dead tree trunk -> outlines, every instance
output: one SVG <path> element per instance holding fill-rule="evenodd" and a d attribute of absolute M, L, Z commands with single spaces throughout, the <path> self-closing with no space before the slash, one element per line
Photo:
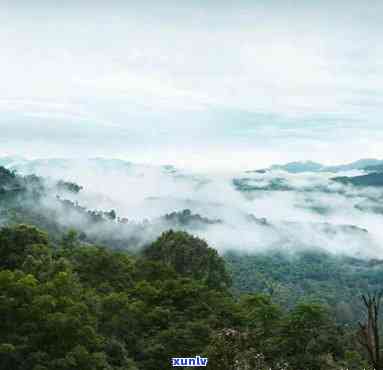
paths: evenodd
<path fill-rule="evenodd" d="M 379 320 L 380 308 L 381 300 L 383 296 L 383 291 L 379 292 L 381 293 L 370 294 L 362 296 L 362 301 L 367 311 L 367 322 L 363 323 L 359 322 L 359 342 L 366 350 L 371 364 L 375 370 L 383 370 L 381 359 L 380 346 Z"/>

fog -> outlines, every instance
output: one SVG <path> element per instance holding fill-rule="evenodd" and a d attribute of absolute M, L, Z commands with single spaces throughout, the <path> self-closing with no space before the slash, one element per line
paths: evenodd
<path fill-rule="evenodd" d="M 374 210 L 372 206 L 379 204 L 383 192 L 377 188 L 359 188 L 343 185 L 331 180 L 334 176 L 347 175 L 351 176 L 363 173 L 362 171 L 307 173 L 294 174 L 279 170 L 269 171 L 265 173 L 236 171 L 218 172 L 209 174 L 180 170 L 172 166 L 148 166 L 123 161 L 98 158 L 77 160 L 59 159 L 27 161 L 18 159 L 8 165 L 22 174 L 34 173 L 52 179 L 62 179 L 80 184 L 85 188 L 77 195 L 64 194 L 62 198 L 68 198 L 91 210 L 116 210 L 118 217 L 129 219 L 129 224 L 121 228 L 113 226 L 113 233 L 124 233 L 120 237 L 140 239 L 142 244 L 154 239 L 163 231 L 169 228 L 184 229 L 205 239 L 221 253 L 231 250 L 251 253 L 278 250 L 289 252 L 304 250 L 323 250 L 338 254 L 370 258 L 383 258 L 383 243 L 382 214 Z M 211 220 L 222 221 L 208 224 L 190 222 L 184 225 L 174 224 L 161 218 L 165 214 L 190 208 L 192 214 L 198 214 Z M 83 221 L 60 211 L 56 214 L 64 224 L 76 227 Z M 86 232 L 94 233 L 106 231 L 97 229 Z M 82 225 L 88 230 L 92 225 Z M 240 183 L 246 188 L 237 188 Z M 271 189 L 270 184 L 278 185 Z M 57 207 L 52 204 L 46 207 Z"/>

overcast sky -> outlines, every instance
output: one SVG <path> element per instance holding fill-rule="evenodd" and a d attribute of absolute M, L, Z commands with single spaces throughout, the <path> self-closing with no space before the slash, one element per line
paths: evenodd
<path fill-rule="evenodd" d="M 207 168 L 250 168 L 291 160 L 315 160 L 330 163 L 355 160 L 361 157 L 382 157 L 383 125 L 383 2 L 376 0 L 355 1 L 219 0 L 103 1 L 67 0 L 60 5 L 52 1 L 0 0 L 0 155 L 15 154 L 29 157 L 86 156 L 118 157 L 140 162 L 174 164 L 184 167 Z"/>

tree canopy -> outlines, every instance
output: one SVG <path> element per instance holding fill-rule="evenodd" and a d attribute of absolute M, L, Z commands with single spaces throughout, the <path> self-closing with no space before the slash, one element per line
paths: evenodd
<path fill-rule="evenodd" d="M 223 259 L 202 240 L 182 232 L 167 231 L 140 254 L 133 256 L 121 251 L 82 243 L 74 232 L 70 232 L 58 246 L 53 247 L 47 234 L 31 226 L 17 225 L 0 228 L 0 370 L 102 370 L 156 370 L 169 368 L 171 357 L 208 356 L 210 368 L 216 370 L 264 369 L 264 368 L 297 370 L 302 368 L 314 370 L 367 367 L 364 349 L 356 343 L 353 329 L 341 326 L 332 319 L 323 305 L 305 302 L 288 309 L 275 302 L 274 295 L 264 293 L 247 294 L 236 298 L 230 291 L 230 279 Z"/>

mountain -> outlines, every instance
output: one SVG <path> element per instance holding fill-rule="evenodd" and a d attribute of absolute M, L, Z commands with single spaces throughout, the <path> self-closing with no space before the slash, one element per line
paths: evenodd
<path fill-rule="evenodd" d="M 15 174 L 10 173 L 3 178 L 14 178 L 12 187 L 9 182 L 1 191 L 5 193 L 0 200 L 0 223 L 11 220 L 35 225 L 60 238 L 70 229 L 74 228 L 81 234 L 84 241 L 124 249 L 135 249 L 152 241 L 167 229 L 184 230 L 205 239 L 221 253 L 238 249 L 254 253 L 266 250 L 279 249 L 289 251 L 311 249 L 324 250 L 333 253 L 379 258 L 383 241 L 375 226 L 380 221 L 375 217 L 381 217 L 382 195 L 378 186 L 374 192 L 366 192 L 363 186 L 345 186 L 353 180 L 333 180 L 332 173 L 322 172 L 293 173 L 268 171 L 264 173 L 250 172 L 243 177 L 235 177 L 231 174 L 193 173 L 170 166 L 153 166 L 112 159 L 98 158 L 77 160 L 76 159 L 45 159 L 12 161 L 11 169 L 17 170 Z M 28 191 L 21 192 L 15 184 L 26 182 Z M 353 166 L 360 166 L 371 162 L 359 161 Z"/>
<path fill-rule="evenodd" d="M 383 164 L 379 164 L 377 165 L 373 165 L 365 167 L 364 170 L 368 172 L 383 172 Z"/>
<path fill-rule="evenodd" d="M 334 166 L 325 166 L 323 170 L 329 172 L 339 172 L 357 170 L 367 170 L 370 166 L 374 166 L 383 165 L 383 160 L 373 159 L 360 159 L 360 160 L 353 162 L 349 164 Z"/>
<path fill-rule="evenodd" d="M 347 164 L 340 165 L 328 166 L 321 164 L 317 162 L 309 161 L 302 161 L 292 162 L 285 164 L 277 164 L 265 169 L 257 170 L 258 173 L 262 173 L 262 171 L 274 171 L 279 170 L 297 174 L 299 173 L 312 172 L 339 172 L 357 170 L 369 170 L 375 166 L 383 166 L 383 160 L 373 159 L 360 159 L 360 160 Z"/>
<path fill-rule="evenodd" d="M 0 157 L 0 166 L 7 167 L 11 167 L 15 165 L 19 165 L 22 163 L 24 163 L 28 161 L 22 157 L 18 156 L 6 156 L 4 157 Z"/>
<path fill-rule="evenodd" d="M 305 161 L 307 162 L 292 162 L 282 165 L 272 165 L 269 170 L 281 170 L 286 171 L 292 173 L 313 172 L 318 172 L 322 170 L 323 170 L 324 166 L 322 164 L 315 162 L 309 161 Z"/>
<path fill-rule="evenodd" d="M 283 178 L 279 177 L 272 178 L 268 183 L 257 182 L 252 178 L 244 177 L 246 178 L 233 178 L 232 182 L 235 189 L 241 192 L 265 191 L 291 191 L 295 189 L 288 184 L 287 180 Z"/>
<path fill-rule="evenodd" d="M 210 219 L 186 209 L 172 212 L 150 220 L 146 219 L 139 222 L 118 215 L 115 210 L 90 209 L 80 204 L 81 193 L 86 192 L 81 185 L 71 182 L 48 179 L 34 175 L 21 175 L 0 166 L 0 224 L 11 224 L 24 223 L 36 226 L 54 235 L 56 241 L 60 240 L 69 230 L 74 229 L 78 232 L 83 242 L 107 245 L 114 248 L 134 250 L 153 240 L 163 232 L 169 229 L 188 230 L 194 233 L 205 229 L 210 225 L 220 224 L 222 221 L 218 219 Z"/>
<path fill-rule="evenodd" d="M 374 172 L 365 175 L 355 176 L 346 176 L 336 177 L 332 178 L 332 180 L 343 184 L 347 184 L 359 187 L 383 187 L 383 173 Z"/>

